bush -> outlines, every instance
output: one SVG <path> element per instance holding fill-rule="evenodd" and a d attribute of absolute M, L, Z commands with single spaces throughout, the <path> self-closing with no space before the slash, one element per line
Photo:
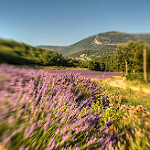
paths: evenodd
<path fill-rule="evenodd" d="M 91 70 L 101 71 L 100 70 L 100 64 L 98 62 L 94 61 L 89 61 L 88 65 L 88 69 Z"/>
<path fill-rule="evenodd" d="M 138 73 L 134 74 L 128 73 L 130 74 L 126 75 L 126 79 L 129 80 L 133 80 L 131 81 L 135 80 L 144 81 L 143 74 L 144 73 Z"/>

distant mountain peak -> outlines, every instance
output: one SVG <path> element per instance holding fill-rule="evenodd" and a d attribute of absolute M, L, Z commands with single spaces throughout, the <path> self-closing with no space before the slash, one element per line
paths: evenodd
<path fill-rule="evenodd" d="M 137 34 L 127 33 L 115 31 L 108 31 L 110 32 L 105 32 L 96 34 L 92 36 L 90 36 L 77 42 L 76 43 L 69 46 L 62 47 L 58 46 L 47 46 L 43 48 L 48 48 L 55 51 L 62 53 L 65 56 L 71 56 L 73 54 L 86 50 L 105 50 L 106 53 L 111 50 L 112 51 L 114 51 L 118 44 L 125 43 L 129 41 L 129 40 L 133 41 L 142 40 L 146 42 L 147 44 L 150 40 L 150 34 Z M 40 47 L 42 47 L 41 45 Z M 107 48 L 108 46 L 108 50 Z"/>

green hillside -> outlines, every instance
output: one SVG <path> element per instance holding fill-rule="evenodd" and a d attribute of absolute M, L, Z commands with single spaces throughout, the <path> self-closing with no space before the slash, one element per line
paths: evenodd
<path fill-rule="evenodd" d="M 62 54 L 60 54 L 54 51 L 42 49 L 43 48 L 36 48 L 29 45 L 23 43 L 19 43 L 15 41 L 11 41 L 3 39 L 0 39 L 0 63 L 6 63 L 18 65 L 34 65 L 53 66 L 57 66 L 76 67 L 82 65 L 79 60 L 63 57 L 62 58 Z"/>
<path fill-rule="evenodd" d="M 125 43 L 129 41 L 129 40 L 133 41 L 142 40 L 146 42 L 146 43 L 150 41 L 150 34 L 131 34 L 119 32 L 114 32 L 114 31 L 112 32 L 106 32 L 97 34 L 84 39 L 72 45 L 63 47 L 57 47 L 53 46 L 53 50 L 57 51 L 58 52 L 63 54 L 63 56 L 69 56 L 74 57 L 74 56 L 79 54 L 78 52 L 82 52 L 80 54 L 83 52 L 80 51 L 86 52 L 82 50 L 92 50 L 95 52 L 93 53 L 98 52 L 94 50 L 103 51 L 104 51 L 108 53 L 111 51 L 114 51 L 118 44 Z M 52 47 L 50 46 L 46 46 L 48 49 Z M 110 51 L 110 46 L 112 46 L 111 49 Z M 39 46 L 42 47 L 44 46 Z M 91 51 L 90 53 L 92 53 Z M 75 54 L 76 53 L 78 54 Z"/>
<path fill-rule="evenodd" d="M 84 50 L 70 55 L 70 57 L 75 58 L 81 58 L 83 54 L 88 55 L 86 56 L 90 59 L 93 59 L 97 57 L 100 57 L 112 55 L 115 49 L 116 47 L 117 49 L 117 45 L 105 45 L 100 48 L 101 49 L 95 50 Z"/>

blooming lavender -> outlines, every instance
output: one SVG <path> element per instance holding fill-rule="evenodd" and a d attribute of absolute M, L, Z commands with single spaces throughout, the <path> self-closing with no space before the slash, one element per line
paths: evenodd
<path fill-rule="evenodd" d="M 0 102 L 1 104 L 0 109 L 1 111 L 0 124 L 2 136 L 1 140 L 3 144 L 9 143 L 7 148 L 14 146 L 14 149 L 70 149 L 68 148 L 77 149 L 81 148 L 86 149 L 109 149 L 110 146 L 114 147 L 118 144 L 119 138 L 113 131 L 109 132 L 104 132 L 113 124 L 113 120 L 108 120 L 108 122 L 103 122 L 102 117 L 105 109 L 110 103 L 105 101 L 105 95 L 103 95 L 103 91 L 98 87 L 96 82 L 89 80 L 97 74 L 94 72 L 88 77 L 88 72 L 74 71 L 52 71 L 38 70 L 23 68 L 19 68 L 7 65 L 0 65 L 0 72 L 6 77 L 0 80 L 2 84 L 0 88 Z M 98 102 L 100 108 L 103 107 L 101 111 L 96 111 L 90 108 Z M 111 72 L 108 76 L 112 76 Z M 7 134 L 7 136 L 3 136 Z M 17 140 L 17 144 L 15 144 Z"/>

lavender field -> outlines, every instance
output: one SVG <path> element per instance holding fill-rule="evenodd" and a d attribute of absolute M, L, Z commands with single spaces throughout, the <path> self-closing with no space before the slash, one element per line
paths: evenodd
<path fill-rule="evenodd" d="M 113 78 L 113 76 L 121 76 L 122 74 L 118 72 L 110 72 L 96 71 L 79 70 L 49 70 L 49 73 L 58 74 L 62 74 L 60 75 L 65 74 L 71 74 L 76 76 L 80 76 L 80 77 L 89 79 L 100 78 L 100 79 Z"/>
<path fill-rule="evenodd" d="M 50 70 L 39 70 L 24 68 L 19 68 L 4 64 L 0 66 L 0 143 L 5 149 L 16 150 L 53 150 L 51 149 L 82 150 L 99 149 L 103 150 L 124 149 L 135 149 L 133 148 L 149 149 L 150 131 L 148 119 L 149 117 L 149 112 L 141 106 L 133 107 L 134 106 L 123 105 L 120 97 L 114 95 L 110 97 L 105 95 L 100 85 L 99 85 L 94 81 L 90 80 L 98 77 L 102 79 L 107 78 L 113 78 L 113 76 L 121 76 L 121 73 L 107 72 L 108 73 L 90 71 Z"/>

